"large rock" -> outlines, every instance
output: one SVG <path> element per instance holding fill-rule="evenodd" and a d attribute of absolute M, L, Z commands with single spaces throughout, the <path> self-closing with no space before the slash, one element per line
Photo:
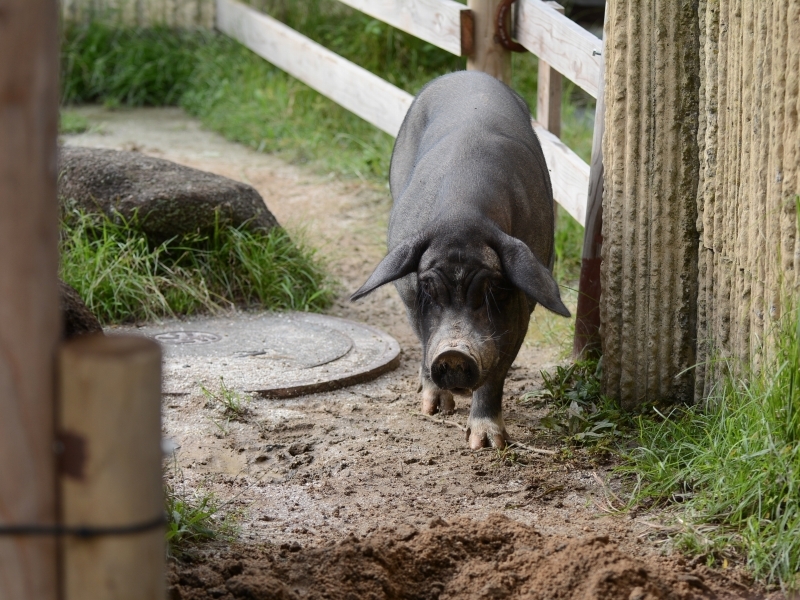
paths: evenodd
<path fill-rule="evenodd" d="M 135 220 L 136 227 L 154 238 L 163 239 L 191 232 L 208 233 L 213 231 L 217 212 L 221 224 L 236 226 L 247 224 L 247 229 L 267 231 L 278 224 L 257 191 L 250 186 L 227 178 L 134 152 L 80 147 L 61 147 L 60 152 L 58 193 L 63 208 L 77 207 L 90 212 L 101 212 L 114 219 Z"/>
<path fill-rule="evenodd" d="M 64 339 L 69 339 L 82 335 L 97 333 L 102 334 L 102 328 L 96 316 L 89 310 L 76 290 L 59 279 L 60 307 L 62 319 L 63 335 Z"/>

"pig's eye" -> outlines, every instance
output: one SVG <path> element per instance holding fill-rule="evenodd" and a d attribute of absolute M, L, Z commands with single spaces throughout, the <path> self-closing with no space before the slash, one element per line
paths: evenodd
<path fill-rule="evenodd" d="M 501 282 L 493 282 L 486 287 L 487 303 L 491 305 L 498 305 L 508 300 L 512 290 Z"/>
<path fill-rule="evenodd" d="M 428 279 L 420 279 L 418 284 L 419 286 L 419 292 L 421 296 L 423 301 L 428 302 L 436 300 L 436 291 L 434 283 Z"/>

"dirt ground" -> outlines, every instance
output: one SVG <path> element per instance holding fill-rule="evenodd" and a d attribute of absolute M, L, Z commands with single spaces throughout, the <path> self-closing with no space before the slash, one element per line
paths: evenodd
<path fill-rule="evenodd" d="M 540 315 L 512 369 L 505 391 L 504 409 L 509 435 L 529 449 L 469 451 L 461 427 L 467 419 L 469 399 L 457 397 L 457 412 L 445 422 L 420 415 L 417 379 L 420 350 L 391 285 L 354 305 L 345 298 L 361 285 L 384 253 L 389 191 L 372 184 L 326 176 L 228 142 L 204 129 L 176 108 L 113 111 L 89 106 L 80 110 L 93 124 L 89 133 L 65 136 L 64 143 L 136 150 L 243 181 L 256 187 L 280 222 L 295 230 L 303 228 L 309 241 L 320 248 L 343 287 L 330 314 L 365 322 L 393 334 L 403 348 L 400 368 L 372 382 L 337 391 L 287 400 L 253 399 L 243 420 L 230 420 L 198 389 L 192 394 L 164 396 L 163 431 L 176 449 L 168 471 L 169 482 L 180 491 L 214 494 L 238 528 L 235 542 L 211 544 L 170 565 L 170 594 L 172 599 L 363 598 L 585 598 L 589 599 L 768 598 L 732 561 L 727 569 L 713 570 L 672 550 L 657 514 L 614 513 L 614 490 L 621 493 L 608 458 L 581 451 L 548 455 L 528 448 L 555 449 L 537 426 L 546 409 L 519 403 L 522 394 L 541 386 L 539 372 L 563 361 L 565 328 Z"/>

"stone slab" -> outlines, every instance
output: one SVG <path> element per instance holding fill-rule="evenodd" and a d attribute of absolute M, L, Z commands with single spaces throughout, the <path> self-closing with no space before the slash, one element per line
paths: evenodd
<path fill-rule="evenodd" d="M 166 321 L 160 324 L 134 328 L 121 327 L 108 332 L 123 332 L 144 335 L 160 342 L 164 353 L 163 390 L 165 394 L 186 394 L 196 390 L 202 385 L 213 389 L 219 386 L 221 377 L 230 388 L 269 397 L 284 398 L 335 389 L 369 380 L 395 368 L 399 363 L 399 344 L 391 336 L 371 326 L 331 316 L 307 313 L 238 313 L 232 316 L 199 318 Z"/>

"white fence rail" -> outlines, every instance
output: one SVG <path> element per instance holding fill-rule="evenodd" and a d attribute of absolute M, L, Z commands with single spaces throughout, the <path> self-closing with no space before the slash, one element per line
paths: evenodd
<path fill-rule="evenodd" d="M 602 41 L 540 0 L 517 0 L 519 4 L 516 26 L 516 39 L 527 49 L 596 98 L 602 70 Z"/>
<path fill-rule="evenodd" d="M 458 56 L 464 56 L 470 53 L 470 43 L 463 43 L 466 37 L 462 33 L 466 28 L 470 33 L 472 29 L 472 13 L 466 6 L 452 0 L 339 0 L 343 3 L 397 28 Z"/>

